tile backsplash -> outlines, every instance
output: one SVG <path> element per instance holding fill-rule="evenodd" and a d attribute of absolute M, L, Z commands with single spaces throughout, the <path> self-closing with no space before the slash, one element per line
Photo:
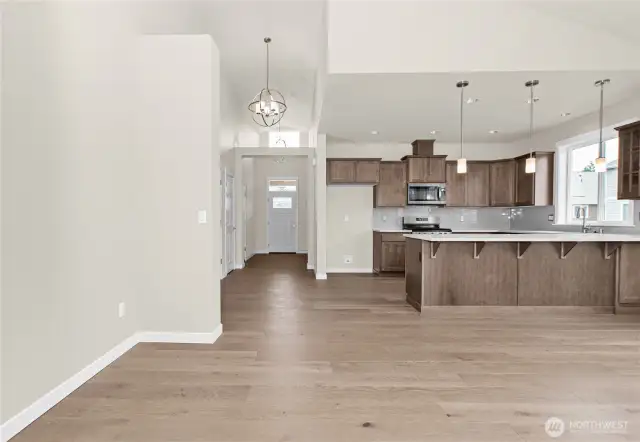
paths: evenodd
<path fill-rule="evenodd" d="M 373 225 L 374 229 L 402 229 L 402 218 L 405 216 L 435 216 L 439 218 L 441 227 L 450 228 L 453 230 L 507 230 L 510 228 L 509 209 L 501 208 L 432 208 L 422 207 L 388 208 L 376 208 L 373 212 Z"/>

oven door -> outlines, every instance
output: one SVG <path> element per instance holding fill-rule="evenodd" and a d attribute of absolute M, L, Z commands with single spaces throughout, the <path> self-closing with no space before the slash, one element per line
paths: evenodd
<path fill-rule="evenodd" d="M 421 184 L 417 185 L 413 185 L 409 184 L 407 188 L 407 205 L 446 205 L 446 195 L 444 186 L 440 185 Z"/>

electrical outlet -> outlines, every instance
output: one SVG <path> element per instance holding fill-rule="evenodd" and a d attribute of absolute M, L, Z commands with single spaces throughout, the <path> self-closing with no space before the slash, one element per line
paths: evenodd
<path fill-rule="evenodd" d="M 387 221 L 387 216 L 382 216 L 382 221 L 385 222 Z"/>
<path fill-rule="evenodd" d="M 353 256 L 349 255 L 344 255 L 344 263 L 347 264 L 352 264 L 353 262 Z"/>
<path fill-rule="evenodd" d="M 460 215 L 460 222 L 464 222 L 464 215 Z"/>
<path fill-rule="evenodd" d="M 553 222 L 554 220 L 554 214 L 549 214 L 548 217 L 548 221 Z"/>
<path fill-rule="evenodd" d="M 120 302 L 118 306 L 118 316 L 119 318 L 123 318 L 126 314 L 126 305 L 124 302 Z"/>

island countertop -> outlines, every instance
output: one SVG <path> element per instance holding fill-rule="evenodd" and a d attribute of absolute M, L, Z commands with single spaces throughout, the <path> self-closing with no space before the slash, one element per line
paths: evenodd
<path fill-rule="evenodd" d="M 407 238 L 433 242 L 636 242 L 640 243 L 640 235 L 616 234 L 583 233 L 563 232 L 555 232 L 543 233 L 539 232 L 537 233 L 526 233 L 508 234 L 498 233 L 492 234 L 480 233 L 476 234 L 472 233 L 460 234 L 453 233 L 449 234 L 405 234 L 404 236 Z"/>

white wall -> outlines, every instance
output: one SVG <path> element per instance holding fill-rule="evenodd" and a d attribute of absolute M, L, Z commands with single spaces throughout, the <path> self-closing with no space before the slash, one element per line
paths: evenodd
<path fill-rule="evenodd" d="M 483 71 L 600 70 L 604 67 L 613 70 L 639 69 L 640 61 L 627 55 L 637 50 L 633 41 L 608 33 L 595 23 L 591 27 L 580 23 L 580 15 L 589 12 L 580 2 L 489 1 L 355 1 L 329 0 L 329 73 L 380 73 L 451 72 Z M 629 21 L 622 19 L 617 22 L 633 26 L 630 17 L 638 15 L 632 3 L 623 1 L 603 10 L 603 14 L 624 14 L 624 6 L 628 4 L 635 15 L 629 15 Z M 541 9 L 550 4 L 572 5 L 573 9 L 562 19 Z M 366 16 L 366 27 L 354 29 L 354 23 L 360 23 Z"/>
<path fill-rule="evenodd" d="M 2 5 L 3 74 L 2 117 L 2 241 L 1 394 L 1 423 L 7 420 L 138 330 L 136 307 L 137 252 L 134 213 L 137 206 L 135 190 L 141 181 L 133 161 L 133 30 L 127 16 L 115 4 L 68 2 L 56 3 L 18 3 Z M 127 303 L 127 317 L 118 319 L 118 302 Z"/>
<path fill-rule="evenodd" d="M 307 252 L 307 218 L 308 214 L 307 207 L 307 193 L 308 181 L 306 157 L 259 157 L 253 159 L 253 215 L 252 223 L 248 225 L 247 235 L 252 235 L 253 241 L 253 253 L 268 251 L 267 218 L 267 178 L 290 177 L 298 177 L 298 251 Z M 284 162 L 275 161 L 284 158 Z"/>
<path fill-rule="evenodd" d="M 219 99 L 219 53 L 210 35 L 162 35 L 141 37 L 138 42 L 138 143 L 140 151 L 139 166 L 145 171 L 140 201 L 141 223 L 139 232 L 143 248 L 144 272 L 139 273 L 140 319 L 142 328 L 153 331 L 211 333 L 220 323 L 220 248 L 221 240 L 220 217 Z M 206 210 L 209 215 L 208 224 L 198 224 L 198 210 Z"/>
<path fill-rule="evenodd" d="M 327 186 L 327 241 L 326 246 L 327 252 L 327 273 L 344 271 L 357 272 L 372 272 L 373 262 L 373 186 Z M 350 265 L 343 262 L 346 255 L 353 257 L 353 261 Z"/>

